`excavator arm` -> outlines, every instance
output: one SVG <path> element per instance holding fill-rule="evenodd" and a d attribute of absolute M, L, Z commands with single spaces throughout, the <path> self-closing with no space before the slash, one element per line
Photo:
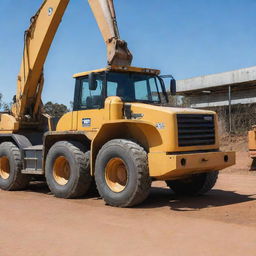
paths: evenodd
<path fill-rule="evenodd" d="M 28 125 L 40 121 L 42 109 L 41 95 L 43 88 L 44 81 L 43 70 L 44 64 L 49 50 L 62 18 L 68 5 L 70 0 L 45 0 L 35 15 L 31 19 L 31 23 L 29 29 L 25 32 L 24 41 L 24 48 L 22 61 L 17 83 L 17 92 L 11 112 L 19 126 L 23 123 Z M 132 60 L 132 55 L 127 47 L 127 43 L 120 39 L 116 18 L 113 0 L 88 0 L 107 47 L 107 59 L 108 65 L 130 65 Z"/>
<path fill-rule="evenodd" d="M 23 56 L 17 83 L 17 89 L 15 103 L 12 107 L 12 113 L 16 119 L 21 122 L 27 119 L 27 121 L 36 120 L 39 118 L 40 114 L 41 95 L 43 87 L 43 67 L 49 50 L 64 13 L 69 2 L 69 0 L 45 0 L 35 15 L 30 20 L 31 23 L 29 29 L 25 31 L 24 38 Z"/>
<path fill-rule="evenodd" d="M 88 0 L 100 30 L 107 47 L 107 60 L 109 65 L 113 65 L 130 66 L 132 61 L 132 55 L 129 50 L 126 42 L 120 39 L 120 38 L 113 1 L 114 0 Z"/>

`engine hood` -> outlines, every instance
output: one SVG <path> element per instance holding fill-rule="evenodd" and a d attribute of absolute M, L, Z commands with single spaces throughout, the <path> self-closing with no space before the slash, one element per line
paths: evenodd
<path fill-rule="evenodd" d="M 179 108 L 167 107 L 151 105 L 140 103 L 130 103 L 131 119 L 135 119 L 143 121 L 149 123 L 157 129 L 162 138 L 164 149 L 171 152 L 176 151 L 190 151 L 199 150 L 218 149 L 219 146 L 218 141 L 217 120 L 217 116 L 215 112 L 206 110 L 201 110 L 189 108 Z M 212 123 L 213 121 L 213 130 L 209 131 L 211 134 L 205 132 L 204 127 L 208 121 L 199 115 L 213 115 Z M 181 134 L 180 132 L 183 128 L 187 131 L 185 134 Z M 191 115 L 191 117 L 182 117 L 182 115 L 178 117 L 181 114 Z M 210 143 L 206 137 L 211 136 L 211 141 Z M 182 121 L 178 121 L 178 118 L 182 118 Z M 190 147 L 190 143 L 192 143 Z"/>
<path fill-rule="evenodd" d="M 190 108 L 183 108 L 171 107 L 159 106 L 151 105 L 140 103 L 132 103 L 132 107 L 137 108 L 144 108 L 153 111 L 162 112 L 172 114 L 215 114 L 215 112 L 213 111 L 206 110 L 202 110 Z"/>

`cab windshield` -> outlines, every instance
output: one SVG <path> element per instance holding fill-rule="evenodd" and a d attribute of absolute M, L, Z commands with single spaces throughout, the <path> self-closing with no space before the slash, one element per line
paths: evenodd
<path fill-rule="evenodd" d="M 121 97 L 123 101 L 128 102 L 132 102 L 153 103 L 157 104 L 166 103 L 167 99 L 166 93 L 163 84 L 158 76 L 136 73 L 128 73 L 108 72 L 107 75 L 107 97 L 112 96 L 117 96 Z"/>

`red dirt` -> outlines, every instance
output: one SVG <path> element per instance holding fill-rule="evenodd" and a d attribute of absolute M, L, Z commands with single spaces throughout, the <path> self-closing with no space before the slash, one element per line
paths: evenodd
<path fill-rule="evenodd" d="M 105 206 L 103 201 L 94 197 L 76 200 L 66 200 L 54 198 L 43 184 L 31 185 L 31 191 L 17 192 L 8 192 L 0 191 L 0 221 L 1 239 L 0 256 L 7 256 L 53 256 L 60 255 L 64 256 L 81 255 L 113 255 L 121 253 L 123 255 L 214 255 L 256 255 L 256 177 L 249 175 L 239 175 L 221 174 L 217 185 L 209 194 L 197 198 L 177 197 L 161 182 L 155 183 L 149 198 L 141 206 L 131 209 L 122 209 Z"/>
<path fill-rule="evenodd" d="M 221 150 L 226 151 L 235 151 L 236 153 L 236 165 L 231 167 L 224 170 L 224 172 L 237 173 L 245 174 L 250 175 L 256 175 L 256 171 L 252 171 L 253 165 L 252 167 L 252 162 L 253 162 L 249 155 L 248 144 L 248 140 L 247 136 L 230 136 L 226 135 L 228 136 L 223 136 L 220 141 L 221 141 Z"/>
<path fill-rule="evenodd" d="M 54 256 L 59 255 L 63 256 L 82 255 L 134 255 L 169 255 L 176 256 L 193 255 L 202 256 L 211 255 L 215 256 L 228 255 L 237 256 L 246 255 L 256 255 L 256 177 L 255 172 L 248 172 L 251 161 L 248 157 L 247 152 L 237 152 L 237 166 L 228 169 L 221 173 L 217 184 L 214 189 L 205 196 L 192 198 L 175 196 L 162 182 L 154 182 L 150 196 L 143 204 L 136 208 L 128 209 L 122 209 L 105 206 L 103 200 L 93 197 L 76 200 L 68 200 L 53 198 L 44 184 L 32 184 L 29 191 L 19 192 L 10 192 L 0 191 L 0 228 L 1 232 L 0 249 L 0 256 Z M 224 147 L 237 147 L 229 144 Z"/>

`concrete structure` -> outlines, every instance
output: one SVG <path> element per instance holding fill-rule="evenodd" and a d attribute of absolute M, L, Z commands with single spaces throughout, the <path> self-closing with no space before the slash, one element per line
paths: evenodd
<path fill-rule="evenodd" d="M 237 104 L 245 104 L 256 103 L 256 66 L 252 67 L 238 70 L 204 76 L 196 77 L 188 79 L 182 80 L 177 81 L 177 94 L 186 96 L 190 97 L 191 107 L 202 108 L 214 107 L 219 106 L 225 106 Z"/>

